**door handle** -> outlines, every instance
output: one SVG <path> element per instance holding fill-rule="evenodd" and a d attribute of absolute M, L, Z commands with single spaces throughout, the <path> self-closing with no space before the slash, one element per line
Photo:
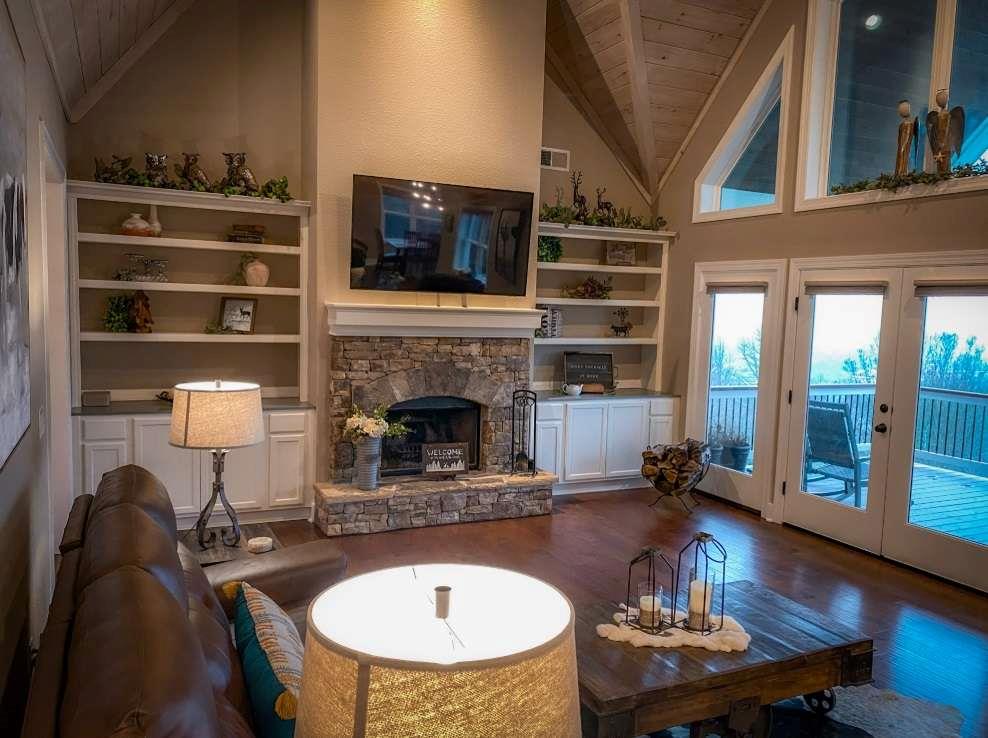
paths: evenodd
<path fill-rule="evenodd" d="M 888 429 L 887 425 L 884 423 L 880 423 L 874 427 L 874 431 L 881 433 L 886 433 Z"/>

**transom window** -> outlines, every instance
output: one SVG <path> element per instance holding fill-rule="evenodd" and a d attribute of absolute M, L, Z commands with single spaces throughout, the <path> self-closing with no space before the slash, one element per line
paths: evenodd
<path fill-rule="evenodd" d="M 790 29 L 783 43 L 771 59 L 695 182 L 693 222 L 781 212 L 781 199 L 784 159 L 785 129 L 793 33 Z"/>
<path fill-rule="evenodd" d="M 803 101 L 797 209 L 831 206 L 813 199 L 830 199 L 833 187 L 852 184 L 895 171 L 900 101 L 909 100 L 912 116 L 919 118 L 919 140 L 909 156 L 909 170 L 936 170 L 927 139 L 926 116 L 936 108 L 936 91 L 948 90 L 948 107 L 963 106 L 966 116 L 964 141 L 960 154 L 953 157 L 952 166 L 988 161 L 988 0 L 810 0 Z M 988 176 L 947 182 L 938 188 L 881 194 L 884 199 L 988 187 Z M 877 198 L 876 191 L 840 195 L 833 204 L 857 204 L 864 197 Z"/>

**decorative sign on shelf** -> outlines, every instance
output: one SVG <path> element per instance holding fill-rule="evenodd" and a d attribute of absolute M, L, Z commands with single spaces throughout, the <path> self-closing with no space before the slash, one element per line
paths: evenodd
<path fill-rule="evenodd" d="M 452 476 L 468 470 L 469 462 L 469 443 L 437 443 L 435 444 L 422 444 L 422 453 L 423 471 L 424 475 L 439 477 Z"/>
<path fill-rule="evenodd" d="M 569 384 L 580 384 L 584 386 L 583 392 L 595 392 L 595 385 L 602 387 L 599 391 L 611 391 L 614 387 L 613 353 L 564 352 L 564 383 Z"/>

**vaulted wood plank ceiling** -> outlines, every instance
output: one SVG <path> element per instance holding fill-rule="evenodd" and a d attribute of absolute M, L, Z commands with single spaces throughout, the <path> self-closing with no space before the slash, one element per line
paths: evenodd
<path fill-rule="evenodd" d="M 78 121 L 163 34 L 195 0 L 31 0 L 35 16 L 66 115 L 73 122 Z"/>
<path fill-rule="evenodd" d="M 654 199 L 659 183 L 763 4 L 763 0 L 549 0 L 547 12 L 547 72 L 567 93 L 649 199 Z"/>

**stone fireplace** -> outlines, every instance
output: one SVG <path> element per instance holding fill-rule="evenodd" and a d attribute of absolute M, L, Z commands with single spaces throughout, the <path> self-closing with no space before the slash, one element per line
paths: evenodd
<path fill-rule="evenodd" d="M 528 338 L 488 337 L 332 336 L 330 361 L 329 418 L 332 435 L 332 472 L 335 480 L 350 481 L 353 473 L 353 453 L 351 444 L 342 438 L 343 424 L 353 404 L 368 412 L 383 405 L 393 417 L 408 417 L 413 431 L 405 444 L 388 443 L 383 474 L 406 474 L 418 471 L 412 466 L 421 442 L 465 442 L 471 444 L 471 466 L 479 472 L 506 473 L 510 465 L 512 391 L 529 387 L 529 342 Z"/>

